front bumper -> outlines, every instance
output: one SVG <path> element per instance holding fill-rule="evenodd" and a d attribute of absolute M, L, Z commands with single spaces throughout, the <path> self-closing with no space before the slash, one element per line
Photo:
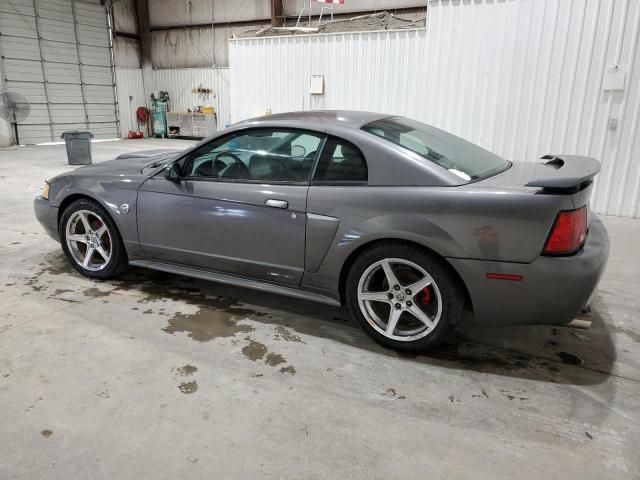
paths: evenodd
<path fill-rule="evenodd" d="M 609 249 L 609 242 L 606 230 L 601 221 L 594 217 L 590 225 L 587 240 L 583 248 L 573 256 L 561 257 L 541 256 L 531 263 L 527 264 L 459 259 L 448 259 L 461 276 L 466 285 L 470 295 L 476 322 L 483 324 L 510 325 L 541 324 L 566 325 L 579 315 L 589 304 L 606 265 Z M 519 282 L 487 279 L 486 274 L 490 272 L 523 275 L 523 280 Z"/>
<path fill-rule="evenodd" d="M 40 196 L 39 196 L 34 199 L 34 210 L 37 219 L 44 228 L 47 234 L 53 239 L 59 242 L 58 225 L 58 208 L 50 204 L 48 200 Z"/>

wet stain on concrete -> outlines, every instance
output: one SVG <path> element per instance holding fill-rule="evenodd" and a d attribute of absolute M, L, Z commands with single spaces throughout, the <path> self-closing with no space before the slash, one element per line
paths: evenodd
<path fill-rule="evenodd" d="M 557 351 L 556 356 L 558 356 L 562 362 L 563 363 L 570 365 L 582 365 L 583 361 L 581 358 L 573 354 L 566 352 L 558 352 Z"/>
<path fill-rule="evenodd" d="M 178 373 L 178 375 L 185 377 L 190 376 L 191 376 L 196 372 L 198 371 L 197 367 L 188 364 L 181 367 L 179 367 L 174 370 Z"/>
<path fill-rule="evenodd" d="M 195 381 L 185 382 L 181 383 L 178 387 L 181 393 L 186 394 L 190 394 L 194 393 L 198 390 L 198 386 L 196 381 L 194 380 Z"/>
<path fill-rule="evenodd" d="M 231 337 L 241 333 L 249 333 L 255 329 L 247 324 L 240 323 L 241 318 L 236 317 L 224 311 L 202 308 L 193 314 L 183 314 L 179 312 L 174 315 L 174 317 L 168 320 L 169 325 L 161 329 L 165 332 L 170 334 L 181 333 L 187 333 L 188 337 L 198 342 L 207 342 L 215 338 L 226 337 Z"/>
<path fill-rule="evenodd" d="M 45 429 L 40 432 L 43 437 L 45 438 L 49 438 L 53 433 L 53 431 L 48 429 Z"/>
<path fill-rule="evenodd" d="M 274 367 L 281 364 L 286 363 L 286 360 L 282 355 L 274 353 L 268 353 L 265 360 L 265 363 L 270 366 Z"/>
<path fill-rule="evenodd" d="M 301 337 L 295 334 L 285 327 L 280 326 L 275 328 L 274 333 L 274 340 L 282 340 L 295 342 L 299 342 L 305 344 Z"/>
<path fill-rule="evenodd" d="M 86 288 L 83 292 L 84 295 L 93 298 L 102 298 L 109 297 L 117 288 L 116 289 L 106 290 L 102 290 L 95 287 L 88 287 L 90 288 Z"/>
<path fill-rule="evenodd" d="M 296 369 L 292 366 L 286 366 L 288 367 L 283 367 L 278 371 L 283 374 L 288 374 L 295 375 L 296 373 Z"/>
<path fill-rule="evenodd" d="M 51 296 L 56 297 L 66 293 L 73 293 L 74 291 L 70 289 L 56 289 Z"/>
<path fill-rule="evenodd" d="M 268 351 L 265 345 L 252 339 L 248 339 L 249 343 L 242 348 L 242 352 L 245 357 L 253 361 L 262 360 L 266 355 Z"/>

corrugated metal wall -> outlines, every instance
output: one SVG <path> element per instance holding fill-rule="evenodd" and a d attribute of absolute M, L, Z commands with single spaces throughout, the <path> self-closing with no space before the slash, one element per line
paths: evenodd
<path fill-rule="evenodd" d="M 171 100 L 170 107 L 172 111 L 185 111 L 189 108 L 200 105 L 212 105 L 216 108 L 219 130 L 230 123 L 229 106 L 229 68 L 189 68 L 187 69 L 164 69 L 154 70 L 152 82 L 145 82 L 149 97 L 151 92 L 163 90 L 168 92 Z M 213 90 L 213 94 L 205 95 L 192 93 L 192 88 L 205 87 Z"/>
<path fill-rule="evenodd" d="M 143 72 L 141 69 L 129 68 L 115 68 L 116 75 L 117 97 L 119 114 L 120 136 L 125 138 L 130 130 L 138 130 L 137 121 L 135 115 L 137 108 L 141 106 L 147 106 L 148 102 L 144 89 Z"/>
<path fill-rule="evenodd" d="M 593 209 L 600 213 L 640 217 L 640 144 L 637 140 L 640 112 L 640 88 L 638 35 L 640 26 L 640 2 L 633 0 L 440 0 L 429 3 L 428 30 L 371 32 L 230 40 L 232 121 L 265 113 L 305 109 L 340 108 L 403 114 L 453 132 L 514 161 L 534 161 L 546 153 L 586 154 L 600 159 L 604 164 L 594 189 Z M 605 91 L 607 72 L 615 64 L 627 75 L 623 91 Z M 309 79 L 311 74 L 324 74 L 325 94 L 320 96 L 309 95 Z"/>
<path fill-rule="evenodd" d="M 0 52 L 2 56 L 5 89 L 23 94 L 32 107 L 28 117 L 17 121 L 17 134 L 20 143 L 28 144 L 57 141 L 64 130 L 91 130 L 96 138 L 114 138 L 117 134 L 117 126 L 110 46 L 106 10 L 102 5 L 70 0 L 34 0 L 17 2 L 0 1 Z"/>
<path fill-rule="evenodd" d="M 180 69 L 150 70 L 143 73 L 143 69 L 116 68 L 116 72 L 120 125 L 120 133 L 122 137 L 126 137 L 128 131 L 137 126 L 135 118 L 132 122 L 132 115 L 138 107 L 143 105 L 150 106 L 149 98 L 152 92 L 167 91 L 170 97 L 170 111 L 184 111 L 198 105 L 213 105 L 216 109 L 217 115 L 218 129 L 222 129 L 230 123 L 229 100 L 230 96 L 229 85 L 229 68 Z M 192 93 L 192 89 L 200 86 L 214 90 L 212 94 L 202 95 Z M 134 100 L 129 101 L 130 94 Z"/>

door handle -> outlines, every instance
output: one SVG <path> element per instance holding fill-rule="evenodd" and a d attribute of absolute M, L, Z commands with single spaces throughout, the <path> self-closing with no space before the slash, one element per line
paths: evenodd
<path fill-rule="evenodd" d="M 288 208 L 288 202 L 284 200 L 272 199 L 268 199 L 265 201 L 265 205 L 271 207 L 277 208 L 284 209 Z"/>

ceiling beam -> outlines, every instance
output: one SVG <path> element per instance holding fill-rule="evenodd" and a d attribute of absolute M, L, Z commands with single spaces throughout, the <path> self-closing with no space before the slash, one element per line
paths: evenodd
<path fill-rule="evenodd" d="M 265 19 L 260 19 L 244 21 L 220 22 L 193 24 L 185 24 L 161 26 L 151 26 L 149 30 L 154 31 L 179 30 L 205 29 L 218 28 L 242 26 L 252 26 L 269 24 L 271 21 L 270 17 Z"/>
<path fill-rule="evenodd" d="M 278 27 L 282 26 L 283 18 L 283 11 L 282 0 L 271 0 L 271 25 L 274 27 Z"/>

